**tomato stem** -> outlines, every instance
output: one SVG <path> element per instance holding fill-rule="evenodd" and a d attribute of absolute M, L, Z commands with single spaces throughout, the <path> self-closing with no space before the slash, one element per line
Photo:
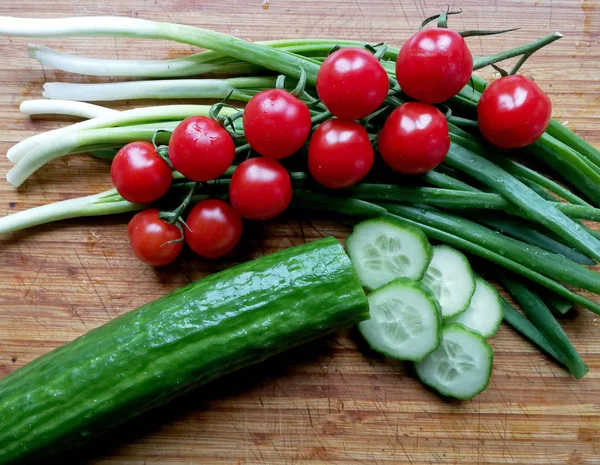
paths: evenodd
<path fill-rule="evenodd" d="M 543 47 L 563 37 L 562 33 L 555 32 L 528 44 L 518 47 L 486 57 L 483 57 L 475 59 L 473 65 L 473 69 L 477 70 L 494 63 L 518 56 L 525 54 L 532 54 Z"/>
<path fill-rule="evenodd" d="M 300 67 L 301 72 L 300 75 L 298 82 L 296 86 L 290 93 L 292 95 L 298 98 L 299 98 L 305 94 L 306 78 L 306 73 L 302 67 Z"/>
<path fill-rule="evenodd" d="M 498 72 L 501 76 L 502 77 L 506 77 L 510 74 L 508 72 L 499 66 L 495 64 L 492 63 L 491 65 L 494 70 Z"/>
<path fill-rule="evenodd" d="M 284 89 L 285 87 L 285 82 L 286 76 L 282 74 L 280 74 L 279 76 L 278 74 L 276 81 L 275 88 L 280 89 Z"/>
<path fill-rule="evenodd" d="M 447 22 L 448 20 L 448 16 L 446 12 L 444 12 L 440 14 L 438 18 L 437 25 L 438 28 L 448 28 Z"/>
<path fill-rule="evenodd" d="M 198 182 L 193 182 L 189 191 L 187 195 L 178 207 L 174 210 L 170 212 L 160 212 L 158 217 L 170 224 L 176 224 L 180 221 L 180 217 L 190 203 L 195 192 L 198 186 Z"/>
<path fill-rule="evenodd" d="M 518 28 L 513 28 L 501 30 L 470 30 L 464 31 L 459 33 L 463 38 L 479 36 L 496 35 L 515 31 L 521 29 L 517 27 Z"/>
<path fill-rule="evenodd" d="M 509 74 L 514 76 L 517 72 L 526 61 L 532 54 L 533 53 L 526 53 L 522 55 L 518 61 L 513 67 Z"/>
<path fill-rule="evenodd" d="M 425 19 L 421 24 L 418 30 L 422 30 L 426 25 L 435 20 L 440 18 L 443 14 L 447 17 L 449 15 L 454 15 L 462 13 L 462 9 L 457 10 L 459 11 L 447 11 L 443 13 L 439 14 L 433 15 Z M 439 26 L 439 22 L 437 27 L 447 27 L 447 25 L 445 26 Z"/>
<path fill-rule="evenodd" d="M 170 131 L 159 129 L 154 134 L 151 141 L 157 153 L 169 166 L 169 167 L 173 169 L 173 166 L 170 160 L 168 153 L 168 145 L 157 145 L 156 140 L 159 133 L 165 133 L 172 134 L 172 132 Z"/>
<path fill-rule="evenodd" d="M 321 122 L 330 118 L 333 116 L 328 110 L 323 111 L 323 112 L 312 117 L 311 120 L 312 125 L 315 125 L 321 123 Z"/>
<path fill-rule="evenodd" d="M 180 237 L 176 239 L 169 241 L 166 242 L 160 245 L 161 248 L 166 245 L 172 244 L 179 243 L 184 241 L 184 232 L 181 223 L 185 224 L 181 218 L 178 219 L 180 220 L 176 222 L 175 225 L 178 229 L 180 233 Z M 160 219 L 160 215 L 159 213 L 159 217 Z"/>

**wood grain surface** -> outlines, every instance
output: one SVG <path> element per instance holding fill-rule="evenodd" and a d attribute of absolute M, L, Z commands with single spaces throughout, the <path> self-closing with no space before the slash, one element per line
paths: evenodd
<path fill-rule="evenodd" d="M 490 388 L 470 402 L 447 401 L 421 386 L 408 365 L 383 359 L 367 351 L 352 332 L 318 342 L 216 382 L 124 428 L 71 463 L 115 464 L 263 464 L 454 463 L 583 464 L 600 463 L 600 322 L 593 314 L 580 310 L 563 325 L 590 368 L 589 376 L 577 382 L 504 325 L 492 342 L 496 357 Z M 328 235 L 344 239 L 350 228 L 337 220 L 285 218 L 247 226 L 245 237 L 235 256 L 213 263 L 188 254 L 171 266 L 156 270 L 139 263 L 130 252 L 125 230 L 128 215 L 115 217 L 68 221 L 0 238 L 0 377 L 39 356 L 132 309 L 189 282 L 238 262 Z M 176 22 L 211 28 L 252 40 L 303 37 L 333 37 L 400 44 L 417 28 L 422 18 L 446 8 L 446 0 L 271 0 L 267 10 L 260 0 L 52 0 L 3 2 L 0 15 L 43 17 L 113 14 Z M 557 29 L 566 36 L 528 61 L 524 68 L 554 100 L 554 116 L 591 142 L 600 146 L 600 0 L 485 1 L 465 0 L 451 6 L 463 8 L 464 14 L 450 18 L 456 29 L 521 27 L 517 32 L 496 37 L 468 39 L 474 55 L 483 55 L 525 43 Z M 62 117 L 32 120 L 17 111 L 21 100 L 40 97 L 44 81 L 98 82 L 94 79 L 45 69 L 26 56 L 27 39 L 0 38 L 0 154 L 27 136 L 64 125 L 70 121 Z M 0 182 L 0 214 L 107 189 L 110 185 L 108 163 L 78 155 L 53 162 L 16 190 Z M 176 57 L 193 52 L 191 47 L 159 41 L 87 38 L 63 40 L 41 39 L 37 42 L 84 56 L 154 58 Z M 8 171 L 10 162 L 0 155 L 0 172 Z M 156 103 L 125 102 L 117 108 Z"/>

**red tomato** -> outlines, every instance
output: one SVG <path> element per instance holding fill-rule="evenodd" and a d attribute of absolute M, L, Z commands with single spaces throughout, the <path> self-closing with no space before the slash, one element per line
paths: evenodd
<path fill-rule="evenodd" d="M 186 220 L 185 239 L 193 251 L 206 258 L 217 258 L 230 252 L 240 240 L 242 232 L 242 221 L 240 216 L 234 208 L 225 202 L 217 199 L 208 199 L 200 202 L 194 206 Z"/>
<path fill-rule="evenodd" d="M 444 115 L 436 108 L 428 104 L 416 102 L 410 102 L 402 105 L 394 110 L 387 119 L 378 137 L 378 147 L 383 159 L 393 170 L 405 174 L 418 174 L 426 172 L 438 166 L 445 158 L 449 150 L 450 144 L 448 125 Z"/>
<path fill-rule="evenodd" d="M 234 172 L 231 181 L 229 192 L 231 204 L 239 212 L 242 217 L 253 220 L 262 220 L 275 217 L 285 210 L 291 201 L 292 195 L 292 188 L 289 174 L 280 163 L 272 159 L 260 157 L 246 160 L 240 164 Z"/>
<path fill-rule="evenodd" d="M 333 189 L 339 189 L 349 187 L 359 182 L 370 170 L 374 161 L 374 152 L 367 132 L 363 126 L 356 122 L 348 120 L 333 119 L 323 123 L 316 129 L 311 138 L 308 151 L 308 167 L 314 179 L 323 186 Z"/>
<path fill-rule="evenodd" d="M 235 146 L 233 140 L 224 128 L 210 118 L 202 116 L 193 116 L 185 119 L 176 127 L 171 137 L 169 145 L 169 157 L 174 168 L 192 181 L 202 182 L 216 179 L 224 173 L 232 164 L 235 154 Z"/>
<path fill-rule="evenodd" d="M 111 178 L 119 194 L 125 199 L 134 203 L 148 203 L 157 200 L 167 192 L 172 182 L 172 173 L 168 163 L 158 155 L 154 147 L 150 142 L 141 141 L 129 143 L 120 149 L 113 160 L 111 167 Z"/>
<path fill-rule="evenodd" d="M 251 147 L 260 154 L 268 158 L 279 159 L 290 156 L 301 148 L 309 136 L 311 128 L 311 116 L 308 107 L 299 99 L 282 89 L 272 89 L 260 92 L 251 98 L 244 110 L 243 117 L 244 134 Z"/>
<path fill-rule="evenodd" d="M 485 89 L 478 104 L 478 126 L 485 139 L 498 147 L 508 149 L 527 146 L 539 139 L 546 129 L 551 118 L 552 106 L 550 99 L 538 86 L 535 82 L 523 76 L 515 75 L 501 78 L 495 81 Z"/>
<path fill-rule="evenodd" d="M 444 28 L 428 28 L 418 32 L 405 42 L 400 51 L 396 63 L 396 77 L 401 88 L 407 95 L 417 100 L 428 103 L 437 103 L 442 102 L 456 95 L 467 83 L 472 75 L 473 67 L 473 61 L 471 53 L 464 39 L 457 32 Z"/>
<path fill-rule="evenodd" d="M 172 243 L 168 242 L 182 238 L 182 233 L 176 225 L 172 225 L 159 218 L 159 210 L 155 209 L 149 209 L 136 214 L 129 223 L 127 229 L 131 246 L 135 255 L 142 261 L 150 265 L 157 266 L 165 265 L 175 260 L 181 251 L 183 245 L 183 241 Z"/>
<path fill-rule="evenodd" d="M 387 73 L 374 55 L 366 49 L 358 48 L 345 48 L 332 53 L 322 64 L 317 76 L 316 88 L 320 98 L 330 112 L 337 117 L 354 120 L 365 117 L 376 110 L 384 101 L 387 96 L 389 88 L 389 81 Z"/>

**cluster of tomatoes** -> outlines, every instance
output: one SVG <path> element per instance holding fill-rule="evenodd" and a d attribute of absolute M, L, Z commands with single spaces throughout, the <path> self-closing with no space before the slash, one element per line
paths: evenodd
<path fill-rule="evenodd" d="M 144 210 L 131 220 L 128 230 L 133 250 L 142 261 L 154 265 L 163 265 L 175 259 L 181 251 L 184 239 L 195 252 L 206 258 L 220 257 L 233 249 L 241 237 L 242 219 L 259 220 L 273 218 L 286 209 L 292 198 L 292 187 L 289 174 L 279 161 L 296 153 L 308 142 L 307 167 L 315 181 L 330 189 L 348 188 L 362 180 L 374 165 L 374 139 L 383 160 L 394 171 L 405 174 L 420 174 L 435 168 L 444 160 L 451 146 L 447 120 L 436 106 L 459 93 L 469 81 L 473 70 L 473 58 L 465 41 L 459 33 L 445 28 L 428 28 L 418 32 L 402 46 L 396 62 L 396 78 L 403 93 L 414 101 L 401 104 L 389 114 L 379 134 L 370 135 L 359 121 L 376 112 L 389 95 L 390 81 L 388 74 L 376 56 L 367 49 L 346 48 L 335 51 L 322 64 L 317 77 L 316 88 L 320 100 L 334 117 L 322 123 L 312 132 L 311 112 L 303 101 L 283 89 L 273 89 L 260 92 L 249 101 L 243 113 L 244 135 L 252 149 L 261 156 L 244 161 L 234 170 L 229 187 L 229 203 L 218 199 L 204 200 L 194 206 L 181 226 L 176 218 L 172 221 L 162 220 L 157 209 Z M 231 165 L 235 156 L 235 144 L 227 130 L 210 117 L 189 117 L 178 125 L 171 137 L 168 149 L 168 160 L 162 158 L 149 142 L 132 142 L 120 150 L 113 161 L 111 175 L 117 190 L 127 200 L 137 203 L 150 203 L 162 197 L 171 187 L 173 167 L 191 181 L 202 182 L 218 179 Z M 501 148 L 523 147 L 537 140 L 548 126 L 551 110 L 550 100 L 533 81 L 521 76 L 509 76 L 497 80 L 485 90 L 478 106 L 479 128 L 485 139 Z"/>

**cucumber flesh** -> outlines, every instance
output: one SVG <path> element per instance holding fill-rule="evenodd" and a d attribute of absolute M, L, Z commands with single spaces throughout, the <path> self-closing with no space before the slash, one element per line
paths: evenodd
<path fill-rule="evenodd" d="M 358 328 L 362 335 L 374 350 L 396 359 L 415 361 L 420 361 L 439 346 L 441 338 L 441 316 L 438 303 L 428 289 L 416 282 L 403 278 L 395 280 L 371 293 L 368 297 L 371 319 L 359 323 Z"/>
<path fill-rule="evenodd" d="M 465 400 L 469 399 L 478 394 L 487 388 L 491 375 L 493 359 L 492 349 L 483 336 L 457 323 L 444 327 L 442 331 L 442 341 L 439 347 L 421 362 L 415 364 L 417 374 L 423 383 L 431 387 L 443 395 Z"/>
<path fill-rule="evenodd" d="M 421 280 L 432 256 L 432 248 L 423 232 L 418 229 L 403 224 L 392 218 L 380 217 L 364 221 L 356 225 L 352 233 L 346 240 L 346 248 L 356 270 L 358 276 L 364 287 L 373 291 L 397 278 L 408 278 L 416 281 Z"/>
<path fill-rule="evenodd" d="M 466 311 L 448 319 L 447 323 L 459 323 L 470 329 L 479 333 L 486 338 L 494 336 L 504 316 L 503 307 L 499 294 L 496 289 L 484 280 L 480 278 L 476 278 L 476 289 L 469 306 Z"/>
<path fill-rule="evenodd" d="M 423 282 L 432 292 L 440 304 L 443 318 L 447 318 L 461 313 L 467 309 L 476 288 L 474 274 L 466 257 L 460 252 L 446 245 L 441 245 L 433 248 L 433 257 L 424 275 Z"/>

